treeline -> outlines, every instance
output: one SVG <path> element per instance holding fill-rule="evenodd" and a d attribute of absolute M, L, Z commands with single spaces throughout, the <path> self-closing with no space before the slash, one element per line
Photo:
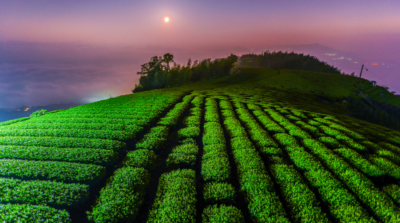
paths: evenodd
<path fill-rule="evenodd" d="M 256 67 L 260 67 L 276 69 L 290 69 L 310 71 L 329 73 L 341 74 L 341 70 L 330 65 L 325 62 L 319 61 L 316 57 L 307 55 L 283 52 L 272 52 L 267 51 L 260 54 L 261 55 L 251 54 L 246 54 L 241 56 L 239 65 Z"/>
<path fill-rule="evenodd" d="M 138 83 L 132 91 L 133 93 L 147 90 L 171 87 L 182 85 L 187 83 L 216 78 L 228 75 L 231 69 L 238 58 L 236 55 L 232 54 L 226 58 L 214 59 L 216 60 L 206 59 L 201 61 L 195 60 L 192 65 L 192 62 L 190 58 L 185 66 L 182 66 L 174 62 L 172 54 L 166 53 L 163 57 L 159 56 L 160 57 L 155 56 L 151 58 L 149 62 L 141 65 L 141 71 L 136 73 L 141 76 Z M 174 66 L 170 68 L 170 63 L 173 62 Z"/>

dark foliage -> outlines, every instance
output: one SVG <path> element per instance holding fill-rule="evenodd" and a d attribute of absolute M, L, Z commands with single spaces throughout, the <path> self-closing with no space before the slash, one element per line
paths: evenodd
<path fill-rule="evenodd" d="M 276 69 L 289 69 L 310 71 L 330 73 L 341 74 L 340 70 L 330 65 L 325 62 L 319 61 L 316 57 L 307 55 L 283 52 L 272 52 L 267 51 L 259 55 L 254 54 L 250 54 L 242 55 L 240 59 L 240 65 L 247 66 L 260 67 Z"/>
<path fill-rule="evenodd" d="M 370 99 L 354 98 L 350 98 L 346 100 L 350 103 L 349 104 L 348 109 L 353 117 L 367 121 L 376 124 L 400 131 L 400 107 L 391 105 L 390 104 L 380 103 Z"/>
<path fill-rule="evenodd" d="M 135 89 L 131 92 L 137 92 L 162 88 L 172 87 L 203 80 L 207 80 L 228 75 L 235 62 L 237 61 L 238 57 L 232 54 L 226 58 L 215 59 L 213 62 L 211 59 L 206 59 L 200 62 L 195 59 L 193 66 L 190 58 L 186 66 L 174 65 L 171 69 L 169 66 L 169 62 L 173 62 L 173 55 L 168 53 L 161 57 L 153 56 L 149 63 L 143 64 L 140 72 L 136 73 L 141 76 L 139 80 L 139 84 L 135 85 Z"/>

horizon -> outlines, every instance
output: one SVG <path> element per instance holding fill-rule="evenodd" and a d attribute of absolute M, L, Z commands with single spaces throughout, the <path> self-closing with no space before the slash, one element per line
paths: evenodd
<path fill-rule="evenodd" d="M 230 1 L 229 3 L 205 1 L 199 2 L 171 1 L 167 3 L 163 1 L 149 1 L 142 3 L 126 1 L 111 2 L 105 1 L 76 1 L 60 2 L 19 0 L 11 2 L 1 0 L 0 17 L 0 87 L 0 108 L 19 107 L 23 105 L 42 106 L 50 104 L 71 102 L 88 103 L 107 98 L 108 95 L 120 95 L 129 94 L 140 77 L 135 73 L 140 70 L 140 65 L 147 62 L 153 56 L 169 52 L 175 56 L 174 60 L 179 64 L 185 64 L 188 59 L 221 58 L 233 53 L 239 56 L 253 52 L 259 54 L 262 49 L 275 46 L 308 45 L 318 44 L 357 57 L 360 63 L 368 63 L 369 72 L 363 72 L 363 78 L 375 80 L 380 84 L 387 86 L 393 91 L 400 92 L 400 68 L 400 23 L 400 2 L 390 0 L 382 2 L 356 0 L 328 2 L 296 1 L 265 2 L 261 1 Z M 362 64 L 351 66 L 332 63 L 339 63 L 321 55 L 311 55 L 340 69 L 346 73 L 359 73 Z M 384 69 L 383 65 L 375 67 L 375 64 L 390 63 L 396 64 Z M 170 19 L 168 23 L 163 20 L 167 15 Z"/>

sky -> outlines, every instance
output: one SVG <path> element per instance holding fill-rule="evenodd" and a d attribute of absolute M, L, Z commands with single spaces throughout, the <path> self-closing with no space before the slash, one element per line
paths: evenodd
<path fill-rule="evenodd" d="M 225 57 L 232 53 L 239 55 L 270 46 L 283 45 L 320 44 L 335 49 L 355 54 L 369 63 L 375 61 L 390 61 L 400 64 L 400 0 L 343 0 L 331 1 L 309 0 L 266 0 L 262 1 L 250 0 L 191 1 L 183 0 L 148 0 L 144 1 L 118 0 L 55 1 L 51 0 L 0 0 L 0 107 L 36 106 L 57 103 L 79 102 L 87 103 L 114 95 L 130 94 L 138 80 L 136 73 L 140 68 L 140 64 L 148 62 L 151 57 L 169 52 L 175 56 L 175 61 L 182 64 L 188 60 Z M 393 70 L 381 81 L 400 93 L 400 85 L 396 85 L 396 78 L 400 79 L 400 71 Z M 167 24 L 163 20 L 167 15 L 171 19 Z"/>

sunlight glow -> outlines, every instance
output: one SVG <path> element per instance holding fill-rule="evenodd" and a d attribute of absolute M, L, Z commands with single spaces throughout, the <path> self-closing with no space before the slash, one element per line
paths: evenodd
<path fill-rule="evenodd" d="M 164 20 L 165 22 L 169 22 L 169 17 L 165 17 Z"/>

